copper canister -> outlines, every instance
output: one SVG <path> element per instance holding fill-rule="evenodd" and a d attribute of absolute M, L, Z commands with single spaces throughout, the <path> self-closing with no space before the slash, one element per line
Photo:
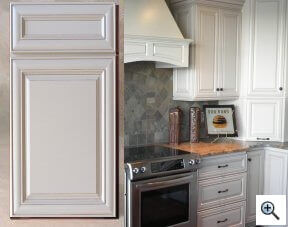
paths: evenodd
<path fill-rule="evenodd" d="M 201 118 L 201 111 L 199 107 L 190 107 L 190 113 L 189 111 L 190 119 L 190 143 L 198 143 L 200 138 L 200 134 Z"/>
<path fill-rule="evenodd" d="M 181 129 L 181 125 L 183 113 L 179 106 L 175 108 L 171 108 L 169 112 L 169 138 L 170 144 L 178 144 L 180 143 Z"/>

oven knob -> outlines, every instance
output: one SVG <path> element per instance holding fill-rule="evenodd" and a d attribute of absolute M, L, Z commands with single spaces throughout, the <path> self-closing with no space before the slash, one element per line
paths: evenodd
<path fill-rule="evenodd" d="M 144 173 L 146 170 L 146 166 L 145 168 L 144 166 L 140 168 L 141 173 Z"/>
<path fill-rule="evenodd" d="M 138 174 L 139 172 L 139 168 L 135 168 L 132 170 L 134 174 Z"/>
<path fill-rule="evenodd" d="M 201 160 L 199 159 L 197 159 L 195 160 L 196 164 L 200 164 L 201 162 Z"/>
<path fill-rule="evenodd" d="M 193 159 L 191 159 L 188 161 L 189 165 L 194 165 L 195 164 L 195 160 Z"/>

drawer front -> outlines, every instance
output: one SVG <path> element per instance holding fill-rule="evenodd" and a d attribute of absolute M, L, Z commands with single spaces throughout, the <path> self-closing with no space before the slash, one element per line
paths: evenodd
<path fill-rule="evenodd" d="M 232 205 L 224 206 L 221 207 L 221 209 L 212 209 L 207 211 L 199 212 L 198 211 L 197 218 L 197 227 L 210 227 L 214 226 L 221 227 L 226 227 L 230 226 L 237 227 L 244 227 L 245 225 L 245 210 L 246 206 L 245 202 L 240 202 L 242 203 L 237 203 Z"/>
<path fill-rule="evenodd" d="M 115 3 L 69 3 L 30 4 L 12 3 L 11 8 L 11 51 L 29 52 L 38 51 L 49 52 L 47 51 L 60 52 L 96 52 L 115 52 Z"/>
<path fill-rule="evenodd" d="M 246 199 L 246 177 L 247 179 L 246 173 L 241 173 L 243 174 L 239 174 L 231 176 L 218 178 L 214 180 L 206 180 L 198 182 L 198 210 L 201 210 L 226 204 L 230 202 L 244 200 Z"/>
<path fill-rule="evenodd" d="M 231 174 L 239 173 L 244 172 L 247 170 L 247 157 L 246 153 L 239 153 L 235 154 L 232 154 L 215 156 L 204 158 L 203 158 L 202 162 L 201 167 L 199 170 L 199 179 L 205 179 L 213 177 L 223 176 Z"/>

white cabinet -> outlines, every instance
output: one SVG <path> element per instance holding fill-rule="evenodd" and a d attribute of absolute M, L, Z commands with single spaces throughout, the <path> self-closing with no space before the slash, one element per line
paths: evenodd
<path fill-rule="evenodd" d="M 278 149 L 272 148 L 266 148 L 265 157 L 265 168 L 264 175 L 265 173 L 264 184 L 264 194 L 279 195 L 286 195 L 287 191 L 287 172 L 288 158 L 288 154 L 287 150 Z"/>
<path fill-rule="evenodd" d="M 249 89 L 247 94 L 250 96 L 271 96 L 275 97 L 284 95 L 284 56 L 285 36 L 284 31 L 285 27 L 285 0 L 249 0 L 246 4 L 251 4 L 250 9 L 250 23 L 251 29 L 250 37 L 251 41 L 250 48 L 249 64 L 250 68 L 247 80 Z"/>
<path fill-rule="evenodd" d="M 115 52 L 115 3 L 87 3 L 74 3 L 26 4 L 21 4 L 13 3 L 11 6 L 11 50 L 19 52 L 46 51 L 63 52 Z"/>
<path fill-rule="evenodd" d="M 247 154 L 248 158 L 247 165 L 247 186 L 246 219 L 246 223 L 252 222 L 256 220 L 256 195 L 260 195 L 263 194 L 263 180 L 264 174 L 263 176 L 264 164 L 265 150 L 263 149 L 255 149 L 257 150 L 249 151 Z"/>
<path fill-rule="evenodd" d="M 197 85 L 195 86 L 196 90 L 195 96 L 199 98 L 214 98 L 218 96 L 218 92 L 216 90 L 218 85 L 217 58 L 218 39 L 219 27 L 219 11 L 217 8 L 202 6 L 197 6 L 197 16 L 198 22 L 196 26 L 197 31 L 196 34 L 196 60 L 195 64 L 196 76 L 196 81 Z"/>
<path fill-rule="evenodd" d="M 239 11 L 232 10 L 222 9 L 220 15 L 220 45 L 219 43 L 220 48 L 219 71 L 219 82 L 218 87 L 222 90 L 219 94 L 223 97 L 235 97 L 239 96 L 239 87 L 240 59 L 240 35 L 241 27 L 240 29 L 241 21 L 241 15 Z"/>
<path fill-rule="evenodd" d="M 12 120 L 12 134 L 13 138 L 12 151 L 12 173 L 13 177 L 12 186 L 13 199 L 12 206 L 12 217 L 33 216 L 111 216 L 115 214 L 115 95 L 115 68 L 114 58 L 96 58 L 94 59 L 54 59 L 36 60 L 18 59 L 12 60 L 12 69 L 11 76 L 12 86 L 11 90 L 13 107 Z"/>
<path fill-rule="evenodd" d="M 248 99 L 247 102 L 247 135 L 248 139 L 253 140 L 263 140 L 282 141 L 282 118 L 283 100 L 279 99 L 268 99 L 264 100 L 262 99 L 256 100 L 252 100 Z"/>
<path fill-rule="evenodd" d="M 197 218 L 197 227 L 224 226 L 245 226 L 245 220 L 246 198 L 247 193 L 246 189 L 247 179 L 247 157 L 246 152 L 238 152 L 233 154 L 227 154 L 211 156 L 202 158 L 201 167 L 199 170 L 198 185 L 198 195 Z"/>
<path fill-rule="evenodd" d="M 223 226 L 244 227 L 245 225 L 245 206 L 246 204 L 244 200 L 243 202 L 235 203 L 224 206 L 221 207 L 221 209 L 217 208 L 208 210 L 207 211 L 203 211 L 197 214 L 197 227 L 206 227 Z"/>
<path fill-rule="evenodd" d="M 241 100 L 232 102 L 225 104 L 236 104 L 237 113 L 239 134 L 243 139 L 250 140 L 258 140 L 287 141 L 287 95 L 285 83 L 288 81 L 286 77 L 287 67 L 287 16 L 287 1 L 283 0 L 247 0 L 243 6 L 242 15 L 242 39 L 241 60 L 242 64 L 241 69 L 241 87 L 239 92 Z"/>
<path fill-rule="evenodd" d="M 190 50 L 190 66 L 186 69 L 174 69 L 173 78 L 173 98 L 176 100 L 219 100 L 234 99 L 238 97 L 239 63 L 241 12 L 240 8 L 230 9 L 219 6 L 212 6 L 201 4 L 182 5 L 172 4 L 172 9 L 176 20 L 184 35 L 187 38 L 195 39 L 195 43 Z"/>
<path fill-rule="evenodd" d="M 54 3 L 11 3 L 11 73 L 10 77 L 11 87 L 11 189 L 10 212 L 10 217 L 115 217 L 117 212 L 116 181 L 116 146 L 117 142 L 116 131 L 116 75 L 117 69 L 115 43 L 115 3 Z M 109 52 L 104 55 L 100 52 Z"/>

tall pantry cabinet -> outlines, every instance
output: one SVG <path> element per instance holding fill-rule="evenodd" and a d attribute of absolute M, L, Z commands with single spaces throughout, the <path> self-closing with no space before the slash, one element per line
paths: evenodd
<path fill-rule="evenodd" d="M 267 140 L 276 141 L 285 141 L 288 139 L 287 122 L 287 78 L 287 33 L 288 20 L 287 13 L 287 0 L 246 0 L 242 12 L 242 26 L 242 53 L 241 82 L 240 97 L 238 101 L 233 102 L 236 106 L 237 117 L 239 136 L 244 139 L 249 140 L 256 140 L 263 141 Z"/>
<path fill-rule="evenodd" d="M 116 217 L 116 142 L 116 61 L 117 57 L 116 42 L 116 4 L 112 2 L 99 3 L 91 2 L 39 3 L 11 3 L 11 183 L 11 217 Z"/>

